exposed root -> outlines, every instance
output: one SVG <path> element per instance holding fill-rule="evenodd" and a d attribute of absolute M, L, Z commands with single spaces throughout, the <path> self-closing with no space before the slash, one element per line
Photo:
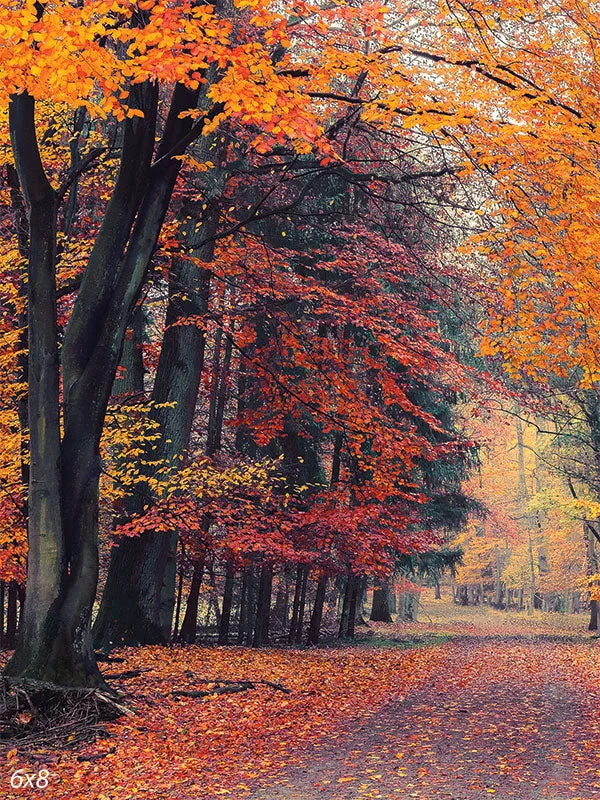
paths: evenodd
<path fill-rule="evenodd" d="M 196 698 L 200 698 L 209 696 L 242 692 L 254 689 L 259 685 L 265 685 L 275 690 L 290 694 L 292 691 L 281 684 L 272 682 L 267 680 L 241 680 L 219 679 L 197 679 L 197 683 L 202 683 L 209 684 L 210 688 L 203 690 L 175 690 L 171 692 L 171 696 L 178 697 L 182 696 Z M 193 674 L 185 672 L 189 678 Z"/>
<path fill-rule="evenodd" d="M 2 677 L 0 681 L 0 748 L 18 745 L 19 749 L 34 749 L 52 746 L 72 746 L 108 734 L 102 723 L 132 712 L 104 691 L 92 688 L 81 688 L 63 687 L 48 683 Z"/>
<path fill-rule="evenodd" d="M 138 677 L 144 673 L 152 670 L 149 668 L 139 668 L 141 669 L 127 670 L 117 673 L 103 673 L 103 678 L 111 680 L 125 680 L 133 678 Z"/>

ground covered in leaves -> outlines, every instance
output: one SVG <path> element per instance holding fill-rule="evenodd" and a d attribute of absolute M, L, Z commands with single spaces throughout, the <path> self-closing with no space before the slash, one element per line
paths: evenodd
<path fill-rule="evenodd" d="M 148 648 L 118 652 L 126 661 L 104 665 L 125 702 L 135 713 L 104 725 L 104 736 L 57 749 L 10 746 L 3 754 L 2 797 L 34 796 L 31 788 L 10 788 L 11 777 L 19 768 L 24 776 L 48 770 L 47 798 L 122 800 L 133 797 L 154 800 L 198 800 L 220 797 L 286 800 L 385 798 L 446 798 L 470 800 L 493 796 L 518 800 L 595 798 L 600 796 L 600 771 L 595 752 L 600 733 L 599 701 L 600 646 L 576 629 L 584 629 L 584 618 L 532 618 L 475 612 L 429 603 L 424 623 L 407 626 L 379 626 L 358 646 L 312 650 L 213 648 Z"/>
<path fill-rule="evenodd" d="M 327 746 L 304 768 L 289 772 L 276 786 L 266 787 L 250 795 L 257 800 L 316 800 L 320 798 L 351 800 L 366 798 L 450 798 L 454 800 L 471 800 L 493 796 L 504 799 L 533 800 L 552 798 L 563 800 L 596 800 L 600 795 L 600 765 L 597 758 L 597 744 L 600 739 L 600 719 L 597 712 L 600 694 L 594 683 L 600 664 L 600 651 L 550 640 L 502 640 L 491 638 L 484 641 L 465 639 L 446 647 L 441 674 L 426 687 L 409 692 L 404 701 L 392 703 L 367 721 L 359 724 L 332 747 Z"/>

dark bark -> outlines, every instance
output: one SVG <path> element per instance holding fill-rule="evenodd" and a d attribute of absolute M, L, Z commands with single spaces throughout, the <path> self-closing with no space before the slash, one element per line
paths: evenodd
<path fill-rule="evenodd" d="M 214 613 L 217 631 L 220 627 L 220 620 L 221 616 L 218 599 L 218 594 L 213 564 L 212 560 L 209 560 L 207 567 L 207 572 L 209 577 L 210 587 L 209 601 L 207 611 L 205 626 L 209 626 L 211 609 Z"/>
<path fill-rule="evenodd" d="M 107 641 L 118 641 L 131 644 L 142 643 L 164 643 L 169 639 L 172 615 L 169 594 L 177 537 L 166 533 L 146 532 L 143 537 L 125 540 L 112 549 L 108 576 L 93 634 L 97 645 L 104 646 Z M 161 437 L 153 460 L 168 462 L 184 451 L 188 444 L 204 356 L 204 332 L 195 326 L 172 326 L 179 317 L 180 305 L 175 299 L 177 277 L 174 273 L 171 281 L 168 323 L 161 350 L 152 397 L 154 404 L 175 403 L 174 407 L 157 408 L 153 415 L 161 428 Z M 194 277 L 201 280 L 194 293 L 194 309 L 197 314 L 205 314 L 208 300 L 208 279 L 194 264 Z M 139 513 L 150 498 L 141 497 L 137 502 Z M 191 288 L 189 275 L 187 285 Z M 185 271 L 192 269 L 189 264 Z"/>
<path fill-rule="evenodd" d="M 186 610 L 181 628 L 179 634 L 179 640 L 186 643 L 193 644 L 196 638 L 198 618 L 199 595 L 203 577 L 205 561 L 204 558 L 194 562 L 193 574 L 187 599 Z"/>
<path fill-rule="evenodd" d="M 588 630 L 592 631 L 598 630 L 599 618 L 599 601 L 592 599 L 590 602 L 590 622 L 589 620 Z"/>
<path fill-rule="evenodd" d="M 30 526 L 30 572 L 23 630 L 15 656 L 7 668 L 10 673 L 68 684 L 93 685 L 102 682 L 93 654 L 89 625 L 98 576 L 97 539 L 99 444 L 107 405 L 130 314 L 138 296 L 161 228 L 180 166 L 177 159 L 163 159 L 149 181 L 155 134 L 157 87 L 147 83 L 133 88 L 129 103 L 145 112 L 142 118 L 126 119 L 119 173 L 73 307 L 62 348 L 64 414 L 64 434 L 61 448 L 59 427 L 55 265 L 56 243 L 56 195 L 45 176 L 37 146 L 32 99 L 24 93 L 11 101 L 11 135 L 17 170 L 27 205 L 30 234 L 29 257 L 29 414 L 31 434 Z M 157 156 L 170 152 L 193 122 L 180 119 L 180 112 L 195 105 L 196 94 L 177 86 Z"/>
<path fill-rule="evenodd" d="M 29 224 L 27 216 L 27 210 L 16 169 L 10 163 L 7 167 L 7 181 L 10 191 L 11 202 L 17 234 L 17 240 L 19 253 L 24 260 L 29 258 Z M 22 513 L 25 526 L 27 526 L 29 513 L 28 504 L 28 490 L 30 478 L 29 463 L 29 441 L 28 430 L 29 424 L 28 391 L 24 391 L 19 397 L 17 410 L 20 430 L 20 463 L 21 479 L 23 490 Z M 24 386 L 28 385 L 29 378 L 28 365 L 28 339 L 27 302 L 18 309 L 18 326 L 20 330 L 18 347 L 17 366 L 20 381 Z M 18 288 L 19 299 L 27 299 L 27 283 L 23 276 L 19 279 Z"/>
<path fill-rule="evenodd" d="M 161 348 L 152 397 L 157 406 L 154 415 L 161 428 L 162 434 L 153 460 L 172 461 L 184 453 L 188 445 L 204 361 L 205 335 L 201 326 L 174 324 L 183 319 L 204 316 L 208 308 L 210 277 L 208 270 L 200 270 L 196 262 L 183 258 L 175 261 L 169 277 L 169 299 L 166 322 L 167 326 Z M 102 647 L 109 641 L 120 641 L 128 644 L 165 643 L 169 639 L 174 603 L 177 535 L 148 532 L 138 539 L 128 539 L 112 550 L 108 576 L 94 630 L 95 645 Z M 217 205 L 210 202 L 199 227 L 197 211 L 190 209 L 187 245 L 191 248 L 214 235 L 218 225 L 219 213 Z M 214 242 L 195 249 L 194 255 L 209 264 L 213 257 Z M 139 498 L 139 514 L 148 499 Z M 175 403 L 167 408 L 164 403 Z"/>
<path fill-rule="evenodd" d="M 290 622 L 290 628 L 288 636 L 288 642 L 291 644 L 296 641 L 296 637 L 298 629 L 298 621 L 300 609 L 300 597 L 302 593 L 302 583 L 305 578 L 306 568 L 303 564 L 298 564 L 296 571 L 296 582 L 294 588 L 294 599 L 292 605 L 292 618 Z"/>
<path fill-rule="evenodd" d="M 371 621 L 378 621 L 387 623 L 391 623 L 392 619 L 389 601 L 390 593 L 389 585 L 385 584 L 374 588 L 372 605 L 370 617 Z"/>
<path fill-rule="evenodd" d="M 310 645 L 317 645 L 319 640 L 321 626 L 323 614 L 323 610 L 326 593 L 328 578 L 326 575 L 322 575 L 319 579 L 317 586 L 313 608 L 310 621 L 307 642 Z"/>
<path fill-rule="evenodd" d="M 16 580 L 10 580 L 8 588 L 7 609 L 6 628 L 5 647 L 10 648 L 15 646 L 17 632 L 18 596 L 18 586 Z"/>
<path fill-rule="evenodd" d="M 174 627 L 172 637 L 173 641 L 177 640 L 178 638 L 180 626 L 180 619 L 182 600 L 184 571 L 183 554 L 183 544 L 182 546 L 182 557 L 179 565 L 178 578 L 178 583 L 176 603 Z"/>
<path fill-rule="evenodd" d="M 272 618 L 278 630 L 283 631 L 287 631 L 288 617 L 289 591 L 289 580 L 290 572 L 289 568 L 285 567 L 280 574 L 277 586 L 277 590 L 273 607 Z"/>
<path fill-rule="evenodd" d="M 61 516 L 61 466 L 59 410 L 59 368 L 57 336 L 55 268 L 57 207 L 56 195 L 45 174 L 39 154 L 35 125 L 34 99 L 25 93 L 12 97 L 9 108 L 9 123 L 16 168 L 26 204 L 29 227 L 28 291 L 29 387 L 30 468 L 27 584 L 29 597 L 16 650 L 6 669 L 8 674 L 48 679 L 62 679 L 63 666 L 68 670 L 68 662 L 78 660 L 82 668 L 66 680 L 79 680 L 87 669 L 84 652 L 73 642 L 68 642 L 64 659 L 53 645 L 62 623 L 59 612 L 67 581 L 67 556 Z"/>
<path fill-rule="evenodd" d="M 245 643 L 248 647 L 252 645 L 255 621 L 256 599 L 256 578 L 253 565 L 249 570 L 248 575 L 246 613 L 245 638 Z"/>
<path fill-rule="evenodd" d="M 306 603 L 307 589 L 310 568 L 306 565 L 303 569 L 303 573 L 301 585 L 300 597 L 295 638 L 295 644 L 301 644 L 303 637 L 304 620 Z"/>
<path fill-rule="evenodd" d="M 272 585 L 273 569 L 271 564 L 264 562 L 261 568 L 260 578 L 258 590 L 257 605 L 253 639 L 253 647 L 260 647 L 268 644 L 269 637 Z"/>
<path fill-rule="evenodd" d="M 338 634 L 338 638 L 342 639 L 348 636 L 349 617 L 350 611 L 350 606 L 354 585 L 354 577 L 352 573 L 349 573 L 346 581 L 339 627 Z"/>
<path fill-rule="evenodd" d="M 226 387 L 231 357 L 231 346 L 225 348 L 225 356 L 221 365 L 221 347 L 222 331 L 219 330 L 215 344 L 213 362 L 213 383 L 210 397 L 206 452 L 208 456 L 212 456 L 220 446 L 225 402 L 226 398 Z M 209 563 L 208 570 L 213 592 L 211 597 L 214 607 L 217 626 L 219 630 L 219 643 L 226 643 L 229 633 L 233 586 L 233 568 L 228 564 L 223 607 L 226 615 L 224 622 L 218 604 L 216 583 L 212 563 Z M 190 598 L 194 589 L 196 596 L 192 604 L 189 597 L 181 632 L 181 636 L 191 636 L 195 638 L 197 626 L 198 606 L 198 596 L 199 586 L 196 590 L 193 577 Z M 203 520 L 202 527 L 203 537 L 207 538 L 210 529 L 211 521 L 210 515 L 206 514 Z M 186 424 L 191 432 L 192 417 Z M 188 610 L 193 617 L 188 620 Z M 198 378 L 202 369 L 198 368 Z M 197 394 L 198 385 L 194 390 Z"/>
<path fill-rule="evenodd" d="M 85 123 L 87 115 L 87 110 L 82 106 L 75 110 L 73 118 L 73 135 L 69 143 L 69 147 L 71 159 L 71 172 L 76 173 L 82 160 L 79 145 L 79 139 Z M 64 208 L 62 230 L 66 237 L 68 236 L 74 223 L 76 216 L 78 204 L 78 191 L 79 183 L 78 178 L 75 178 L 70 185 L 67 200 Z"/>
<path fill-rule="evenodd" d="M 237 641 L 238 645 L 244 644 L 246 637 L 246 633 L 248 626 L 248 616 L 249 604 L 248 600 L 250 577 L 252 566 L 249 565 L 244 568 L 242 575 L 242 582 L 240 590 L 239 611 L 238 634 Z"/>
<path fill-rule="evenodd" d="M 332 461 L 332 467 L 330 483 L 332 486 L 338 482 L 340 477 L 341 459 L 341 452 L 343 440 L 342 433 L 338 431 L 335 433 L 334 442 L 334 447 Z"/>
<path fill-rule="evenodd" d="M 229 642 L 229 637 L 231 613 L 232 608 L 235 573 L 232 562 L 228 560 L 226 568 L 225 580 L 220 622 L 218 643 L 221 645 L 227 645 Z"/>
<path fill-rule="evenodd" d="M 5 587 L 6 585 L 4 580 L 0 580 L 0 647 L 6 646 L 5 643 Z"/>
<path fill-rule="evenodd" d="M 108 369 L 109 376 L 114 375 L 129 315 L 143 283 L 169 203 L 179 168 L 174 158 L 169 162 L 163 162 L 162 170 L 154 171 L 141 202 L 139 210 L 126 251 L 113 281 L 109 309 L 104 314 L 102 327 L 93 350 L 88 356 L 85 367 L 81 373 L 80 354 L 67 358 L 65 365 L 67 399 L 66 404 L 65 445 L 72 430 L 75 440 L 82 423 L 81 415 L 75 412 L 101 400 L 105 407 L 110 389 L 104 379 L 104 370 Z M 101 610 L 97 620 L 99 631 L 97 642 L 105 648 L 108 642 L 122 640 L 123 620 L 119 618 L 119 610 L 128 621 L 138 620 L 141 628 L 147 623 L 145 617 L 140 619 L 139 608 L 134 608 L 127 597 L 115 608 Z M 159 154 L 167 148 L 182 128 L 175 116 L 177 107 L 189 108 L 195 94 L 176 86 L 171 107 L 159 149 Z M 124 583 L 133 575 L 143 580 L 150 574 L 143 564 L 134 562 L 122 579 Z M 175 558 L 162 554 L 162 563 L 173 566 L 173 586 Z M 80 322 L 78 335 L 89 333 L 89 323 Z M 167 634 L 160 637 L 160 641 L 168 641 L 173 609 L 171 605 Z M 87 269 L 78 296 L 85 296 L 85 280 L 88 274 Z M 76 322 L 72 316 L 66 333 Z M 107 578 L 106 592 L 113 585 Z M 75 407 L 74 413 L 68 415 L 71 405 Z M 163 431 L 163 439 L 169 434 Z M 163 541 L 169 538 L 163 535 Z"/>
<path fill-rule="evenodd" d="M 348 623 L 347 634 L 349 638 L 354 638 L 355 634 L 355 627 L 358 609 L 359 609 L 360 580 L 357 576 L 353 576 L 348 613 Z"/>
<path fill-rule="evenodd" d="M 211 457 L 220 449 L 222 435 L 224 414 L 227 397 L 227 391 L 232 355 L 232 341 L 231 336 L 227 335 L 223 349 L 223 332 L 220 327 L 216 333 L 213 356 L 213 382 L 211 390 L 207 431 L 206 454 Z"/>

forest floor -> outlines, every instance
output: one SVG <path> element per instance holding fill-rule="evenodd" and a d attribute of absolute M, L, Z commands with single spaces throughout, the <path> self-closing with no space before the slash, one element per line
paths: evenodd
<path fill-rule="evenodd" d="M 331 745 L 325 744 L 306 764 L 282 776 L 277 784 L 251 793 L 253 800 L 350 800 L 402 798 L 469 800 L 493 796 L 498 800 L 543 800 L 597 800 L 600 796 L 600 764 L 596 755 L 600 740 L 599 691 L 596 671 L 600 665 L 600 646 L 580 633 L 582 617 L 538 614 L 534 618 L 488 610 L 455 608 L 429 603 L 426 608 L 434 618 L 425 630 L 453 633 L 437 673 L 427 685 L 408 692 L 403 700 L 386 704 L 375 716 L 359 720 Z"/>
<path fill-rule="evenodd" d="M 105 736 L 59 750 L 51 747 L 23 748 L 11 743 L 1 775 L 0 796 L 98 800 L 201 800 L 224 797 L 242 800 L 353 800 L 405 798 L 467 800 L 494 796 L 499 800 L 596 800 L 600 795 L 600 765 L 596 759 L 600 734 L 600 643 L 585 632 L 586 616 L 508 614 L 486 609 L 462 608 L 431 600 L 423 603 L 422 623 L 371 626 L 370 634 L 353 646 L 312 649 L 160 648 L 125 649 L 115 654 L 126 660 L 103 667 L 108 676 L 140 669 L 136 676 L 111 679 L 135 714 L 104 725 Z M 254 681 L 248 691 L 197 698 L 174 696 L 171 692 L 210 689 L 223 679 Z M 9 788 L 14 771 L 38 775 L 48 769 L 47 789 Z"/>

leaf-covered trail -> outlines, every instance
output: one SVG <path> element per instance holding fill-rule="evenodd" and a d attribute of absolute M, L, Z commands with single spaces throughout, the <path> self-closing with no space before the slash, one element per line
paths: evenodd
<path fill-rule="evenodd" d="M 447 660 L 430 686 L 407 693 L 403 701 L 389 705 L 330 746 L 324 744 L 303 766 L 285 775 L 277 786 L 266 787 L 250 795 L 257 800 L 358 800 L 362 798 L 449 798 L 461 800 L 490 797 L 523 800 L 550 798 L 557 800 L 590 800 L 600 798 L 600 764 L 597 757 L 597 745 L 600 740 L 600 720 L 597 710 L 600 699 L 596 671 L 589 668 L 597 663 L 597 647 L 591 644 L 574 643 L 552 637 L 491 637 L 458 639 L 447 648 Z"/>

